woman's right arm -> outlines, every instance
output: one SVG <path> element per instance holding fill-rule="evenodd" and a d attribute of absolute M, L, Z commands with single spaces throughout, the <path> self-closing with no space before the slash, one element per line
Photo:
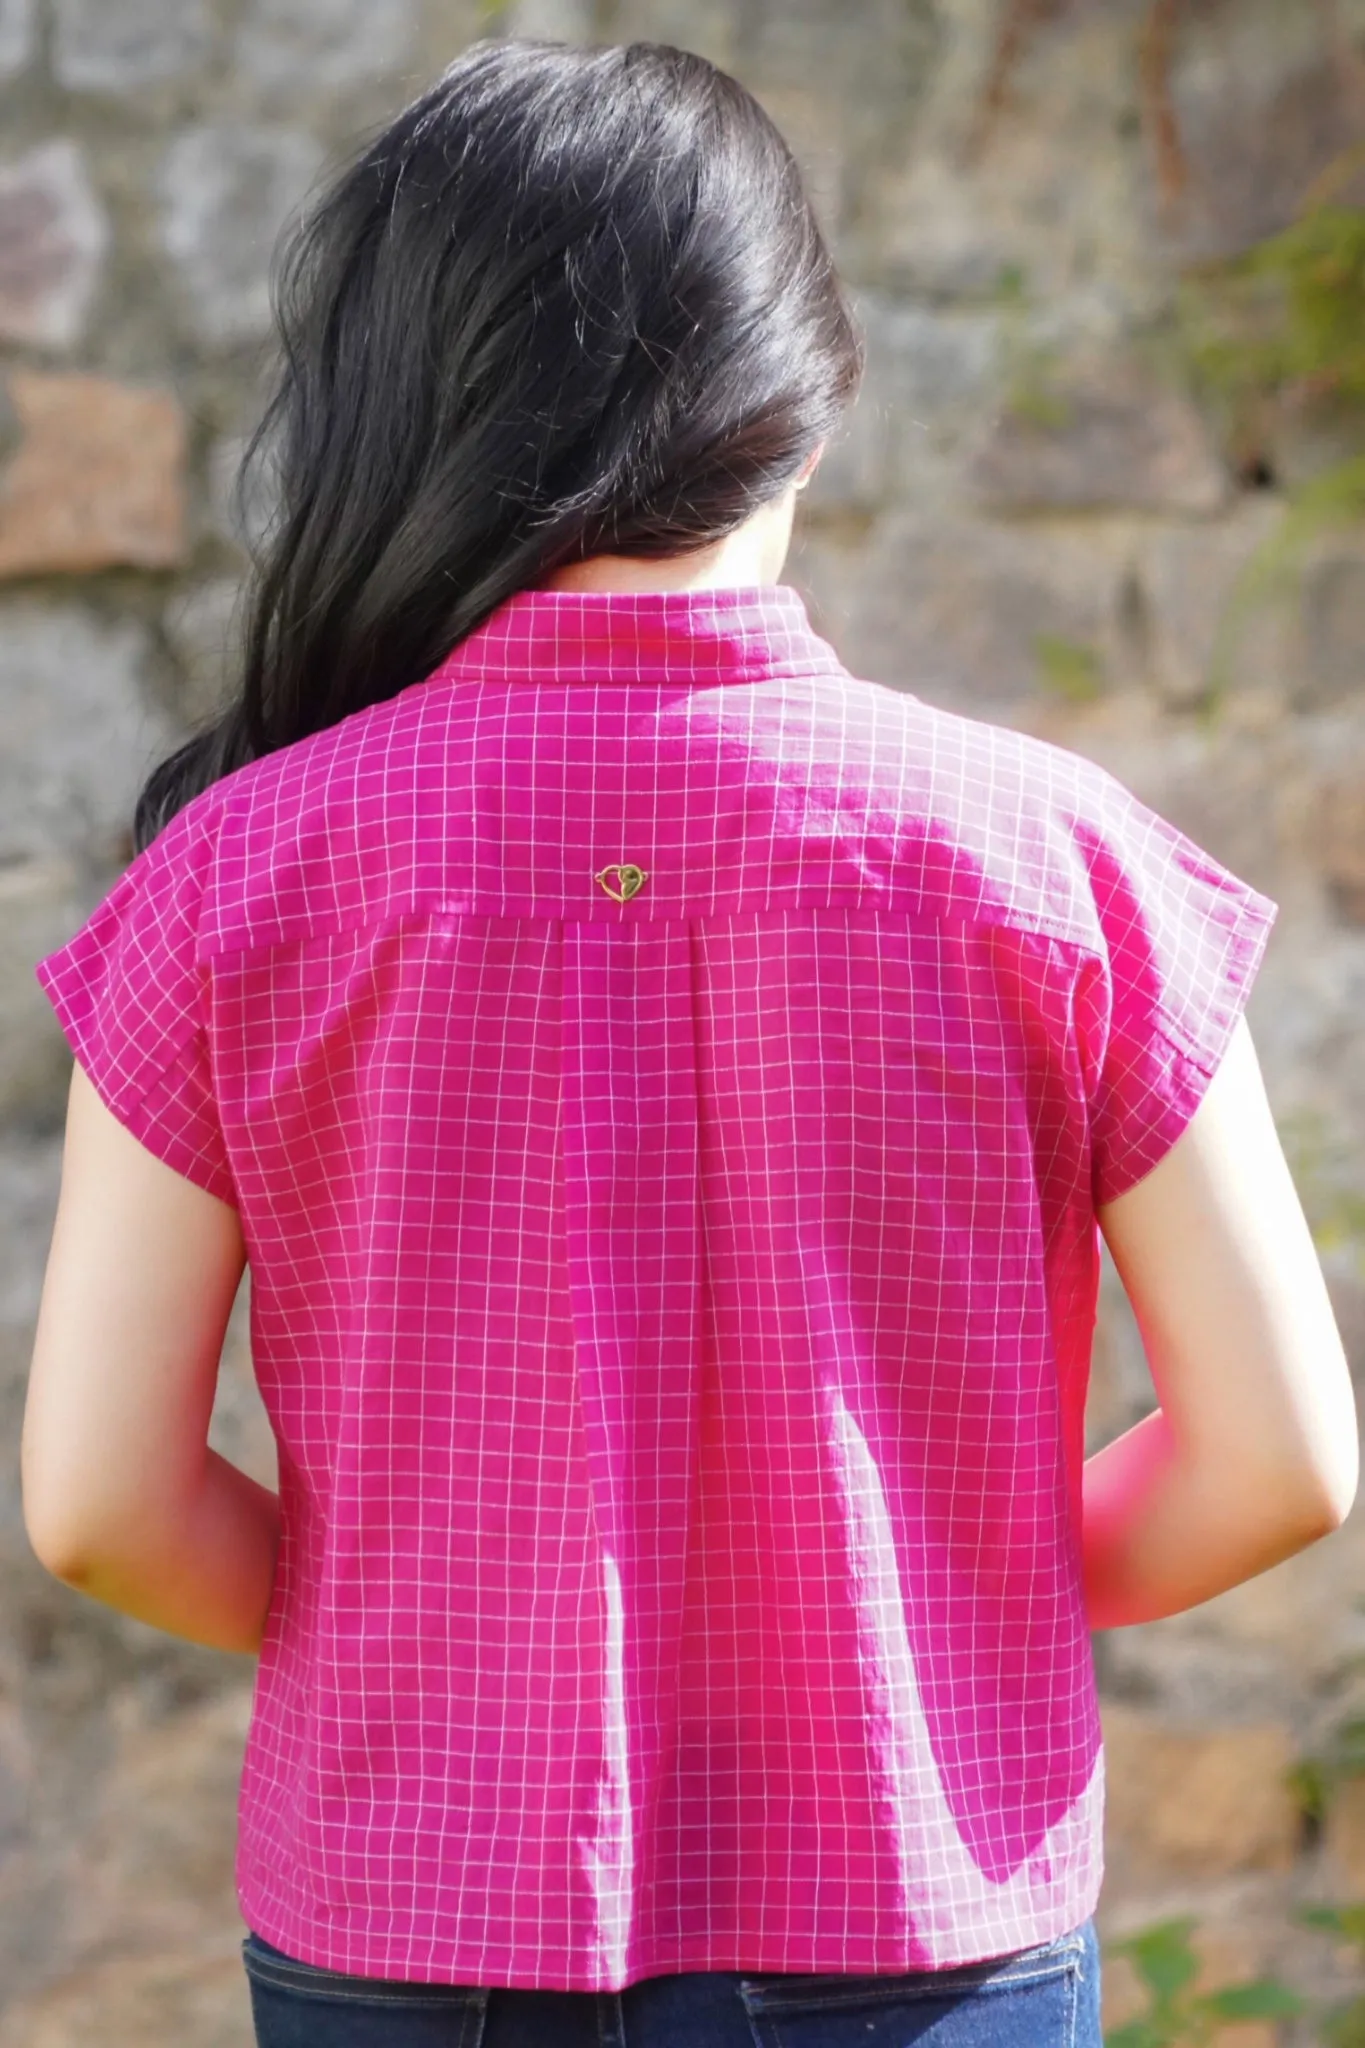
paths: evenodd
<path fill-rule="evenodd" d="M 1248 1028 L 1242 1019 L 1196 1113 L 1172 1148 L 1140 1182 L 1097 1210 L 1099 1225 L 1134 1310 L 1161 1406 L 1085 1462 L 1083 1484 L 1083 1568 L 1090 1627 L 1097 1630 L 1141 1622 L 1187 1609 L 1269 1568 L 1339 1527 L 1354 1501 L 1358 1477 L 1358 1425 L 1348 1366 L 1317 1255 L 1275 1128 Z"/>

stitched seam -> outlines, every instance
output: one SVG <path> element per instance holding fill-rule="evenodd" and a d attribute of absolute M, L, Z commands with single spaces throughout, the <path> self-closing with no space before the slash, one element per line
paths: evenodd
<path fill-rule="evenodd" d="M 1078 1965 L 1074 1954 L 1058 1958 L 1057 1964 L 1036 1970 L 992 1977 L 947 1977 L 939 1984 L 896 1985 L 883 1994 L 867 1988 L 841 1996 L 835 1993 L 793 1998 L 790 1994 L 755 1992 L 759 2011 L 771 2014 L 835 2009 L 872 2002 L 891 2003 L 939 1999 L 969 1991 L 980 1993 L 1007 1992 L 1017 1987 L 1049 1982 L 1068 1975 L 1074 1978 Z"/>
<path fill-rule="evenodd" d="M 313 1965 L 303 1960 L 290 1957 L 276 1957 L 243 1943 L 244 1960 L 267 1967 L 313 1976 L 324 1982 L 334 1982 L 345 1974 L 323 1966 Z"/>
<path fill-rule="evenodd" d="M 273 1967 L 270 1959 L 253 1955 L 245 1959 L 248 1975 L 270 1987 L 331 2001 L 431 2008 L 467 2009 L 469 1991 L 454 1987 L 447 1993 L 414 1992 L 410 1994 L 393 1993 L 365 1988 L 366 1980 L 357 1980 L 357 1988 L 343 1987 L 327 1976 L 302 1977 Z"/>
<path fill-rule="evenodd" d="M 1072 946 L 1105 966 L 1105 959 L 1074 919 L 1007 908 L 1000 914 L 926 908 L 910 901 L 869 901 L 870 890 L 859 895 L 775 904 L 759 901 L 677 909 L 661 917 L 632 920 L 659 924 L 740 921 L 750 916 L 801 915 L 813 911 L 845 909 L 886 916 L 911 914 L 940 928 L 1000 930 Z M 340 939 L 439 917 L 454 917 L 489 923 L 516 923 L 547 918 L 566 924 L 615 922 L 604 915 L 574 917 L 569 905 L 551 909 L 491 910 L 476 906 L 470 898 L 439 898 L 369 915 L 329 920 L 320 916 L 259 937 L 248 936 L 244 942 L 218 941 L 205 951 L 203 965 L 210 973 L 256 954 L 331 938 Z"/>
<path fill-rule="evenodd" d="M 1075 2048 L 1076 2031 L 1080 1986 L 1084 1965 L 1083 1960 L 1078 1960 L 1071 1972 L 1068 2020 L 1067 2048 Z"/>
<path fill-rule="evenodd" d="M 1071 1933 L 1033 1949 L 1021 1951 L 1006 1960 L 1005 1969 L 996 1972 L 997 1981 L 1006 1981 L 1005 1970 L 1044 1963 L 1083 1960 L 1086 1946 L 1084 1934 Z M 923 1980 L 925 1988 L 939 1990 L 945 1983 L 973 1981 L 968 1973 L 989 1970 L 993 1959 L 984 1959 L 980 1962 L 952 1966 L 940 1973 L 928 1972 L 918 1973 L 912 1981 L 916 1989 Z M 783 1991 L 788 1987 L 765 1972 L 739 1978 L 739 1989 L 746 1991 L 753 1990 L 760 1996 Z M 842 1982 L 840 1975 L 820 1972 L 813 1975 L 812 1982 Z M 868 1979 L 875 1988 L 884 1975 L 904 1973 L 872 1973 Z"/>

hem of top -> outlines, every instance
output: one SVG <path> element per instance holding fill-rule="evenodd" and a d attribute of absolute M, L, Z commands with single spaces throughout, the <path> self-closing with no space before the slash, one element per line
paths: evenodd
<path fill-rule="evenodd" d="M 1150 1095 L 1141 1157 L 1127 1159 L 1118 1170 L 1096 1175 L 1093 1191 L 1096 1204 L 1109 1204 L 1138 1186 L 1165 1158 L 1195 1118 L 1227 1055 L 1236 1029 L 1246 1013 L 1251 994 L 1264 960 L 1280 906 L 1273 900 L 1251 891 L 1245 918 L 1232 949 L 1236 975 L 1229 979 L 1215 1027 L 1198 1046 L 1171 1019 L 1163 1016 L 1153 1025 L 1153 1033 L 1171 1056 L 1180 1084 L 1178 1092 L 1165 1096 Z"/>
<path fill-rule="evenodd" d="M 298 1963 L 366 1979 L 470 1988 L 576 1992 L 589 1995 L 624 1992 L 640 1982 L 671 1975 L 711 1973 L 757 1978 L 776 1976 L 902 1975 L 908 1972 L 948 1970 L 1000 1960 L 1059 1939 L 1085 1925 L 1097 1908 L 1103 1876 L 1103 1859 L 1097 1858 L 1098 1867 L 1053 1912 L 1034 1916 L 1027 1936 L 1008 1947 L 947 1954 L 928 1965 L 912 1937 L 899 1957 L 852 1957 L 844 1946 L 827 1961 L 785 1955 L 778 1959 L 757 1961 L 717 1960 L 718 1944 L 630 1964 L 617 1982 L 607 1973 L 600 1982 L 581 1981 L 592 1971 L 577 1972 L 578 1981 L 566 1981 L 565 1973 L 536 1975 L 532 1969 L 484 1970 L 477 1975 L 451 1964 L 443 1975 L 433 1976 L 430 1961 L 412 1975 L 400 1975 L 370 1956 L 342 1965 L 335 1958 L 348 1946 L 344 1940 L 314 1944 L 312 1953 L 302 1953 L 283 1923 L 254 1907 L 239 1889 L 239 1908 L 248 1930 Z M 379 1946 L 404 1946 L 418 1952 L 433 1945 L 416 1936 L 395 1936 Z M 762 1952 L 741 1942 L 731 1948 L 751 1955 Z"/>
<path fill-rule="evenodd" d="M 1170 1050 L 1210 1082 L 1221 1064 L 1236 1026 L 1244 1015 L 1264 961 L 1279 914 L 1279 902 L 1249 889 L 1241 906 L 1242 918 L 1229 951 L 1234 973 L 1228 979 L 1217 1030 L 1212 1037 L 1201 1044 L 1181 1028 L 1176 1019 L 1163 1015 L 1154 1021 L 1153 1029 Z"/>
<path fill-rule="evenodd" d="M 175 1134 L 169 1134 L 156 1119 L 152 1086 L 127 1099 L 111 1086 L 98 1042 L 63 994 L 61 974 L 50 967 L 48 955 L 34 966 L 35 977 L 51 1006 L 75 1065 L 79 1065 L 107 1111 L 141 1146 L 183 1178 L 240 1213 L 240 1197 L 234 1180 L 205 1166 L 202 1155 Z M 163 1087 L 194 1037 L 197 1026 L 192 1019 L 190 1028 L 171 1041 L 172 1048 L 164 1070 L 153 1085 Z"/>

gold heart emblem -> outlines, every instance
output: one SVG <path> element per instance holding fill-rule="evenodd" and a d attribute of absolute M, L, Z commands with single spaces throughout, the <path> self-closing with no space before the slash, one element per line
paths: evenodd
<path fill-rule="evenodd" d="M 610 864 L 593 877 L 607 894 L 617 901 L 626 902 L 636 894 L 648 878 L 646 872 L 636 864 Z M 614 886 L 609 877 L 616 876 L 619 886 Z"/>

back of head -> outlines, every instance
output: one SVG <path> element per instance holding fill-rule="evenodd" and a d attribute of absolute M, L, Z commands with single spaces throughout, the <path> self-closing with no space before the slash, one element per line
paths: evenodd
<path fill-rule="evenodd" d="M 247 459 L 271 464 L 278 509 L 250 588 L 241 694 L 150 777 L 137 806 L 134 842 L 140 852 L 176 811 L 219 776 L 420 681 L 511 595 L 594 553 L 673 557 L 718 541 L 787 489 L 857 391 L 863 348 L 790 149 L 760 105 L 738 82 L 697 55 L 659 43 L 583 47 L 536 40 L 477 41 L 348 166 L 293 233 L 276 279 L 283 373 Z"/>

